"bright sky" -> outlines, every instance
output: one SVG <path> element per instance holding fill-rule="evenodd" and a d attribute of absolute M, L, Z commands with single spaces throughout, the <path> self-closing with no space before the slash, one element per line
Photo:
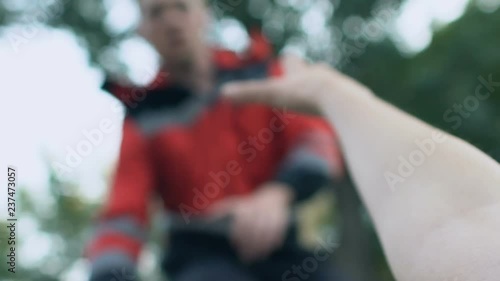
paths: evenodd
<path fill-rule="evenodd" d="M 453 21 L 460 17 L 463 13 L 469 1 L 469 0 L 415 0 L 407 1 L 402 7 L 402 13 L 396 21 L 396 34 L 402 38 L 401 47 L 407 49 L 407 52 L 411 53 L 420 51 L 430 44 L 432 37 L 432 24 L 443 25 Z"/>
<path fill-rule="evenodd" d="M 66 31 L 49 29 L 37 25 L 34 37 L 15 48 L 11 41 L 16 35 L 20 36 L 26 26 L 19 25 L 10 27 L 0 32 L 0 64 L 1 90 L 0 117 L 2 136 L 0 140 L 1 158 L 1 168 L 11 164 L 20 167 L 18 184 L 37 194 L 40 211 L 47 210 L 52 202 L 47 193 L 48 178 L 46 161 L 64 164 L 69 150 L 75 149 L 86 140 L 84 132 L 98 129 L 102 120 L 109 120 L 114 130 L 103 134 L 103 141 L 86 149 L 91 150 L 88 156 L 82 157 L 81 163 L 69 174 L 72 180 L 78 181 L 81 188 L 78 192 L 85 198 L 92 201 L 98 200 L 105 192 L 105 177 L 118 152 L 122 114 L 116 107 L 116 101 L 98 89 L 104 75 L 99 71 L 89 67 L 87 54 L 77 43 L 74 36 Z M 411 53 L 420 51 L 430 43 L 432 33 L 431 26 L 433 22 L 444 24 L 457 19 L 463 12 L 469 0 L 410 0 L 404 5 L 402 15 L 396 20 L 395 31 L 401 42 L 401 46 Z M 156 55 L 142 40 L 135 38 L 122 43 L 119 56 L 132 68 L 132 78 L 136 81 L 145 82 L 153 75 L 158 64 Z M 19 252 L 25 264 L 33 264 L 41 260 L 57 242 L 37 231 L 37 222 L 30 218 L 21 219 L 19 236 L 27 241 Z M 106 5 L 111 11 L 106 19 L 108 28 L 117 32 L 124 30 L 135 24 L 139 16 L 133 0 L 106 0 Z M 225 20 L 222 25 L 222 36 L 229 45 L 243 48 L 247 42 L 241 29 L 234 25 L 234 21 Z M 69 270 L 65 279 L 74 281 L 85 280 L 85 264 L 80 262 Z M 2 0 L 13 8 L 22 9 L 28 0 Z M 483 0 L 485 7 L 500 6 L 500 0 Z M 1 200 L 0 209 L 5 210 L 5 200 Z M 0 219 L 4 219 L 6 212 L 1 210 Z M 5 182 L 3 171 L 0 175 L 0 181 Z"/>

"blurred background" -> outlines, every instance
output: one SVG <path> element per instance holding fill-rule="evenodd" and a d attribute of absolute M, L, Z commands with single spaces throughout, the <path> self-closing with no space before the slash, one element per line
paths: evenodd
<path fill-rule="evenodd" d="M 18 266 L 16 275 L 10 275 L 4 262 L 0 263 L 0 280 L 61 280 L 82 281 L 88 279 L 87 264 L 81 257 L 84 244 L 93 232 L 90 225 L 105 195 L 118 152 L 123 112 L 112 109 L 117 101 L 99 89 L 106 75 L 127 79 L 142 85 L 151 81 L 159 66 L 158 57 L 146 42 L 134 34 L 139 18 L 136 0 L 0 0 L 0 85 L 1 105 L 2 136 L 14 136 L 0 139 L 3 157 L 19 168 L 18 211 Z M 476 87 L 489 80 L 500 81 L 500 0 L 377 0 L 263 0 L 241 1 L 220 0 L 211 2 L 214 13 L 214 22 L 207 40 L 240 53 L 248 46 L 248 30 L 259 27 L 273 44 L 277 55 L 284 51 L 297 53 L 315 61 L 326 61 L 369 86 L 381 97 L 428 122 L 468 141 L 498 160 L 500 156 L 500 87 L 490 87 L 491 96 L 461 116 L 455 109 L 474 97 Z M 332 189 L 327 189 L 302 207 L 301 213 L 304 244 L 313 245 L 318 234 L 327 231 L 337 234 L 339 246 L 335 253 L 335 262 L 356 280 L 393 281 L 368 217 L 349 179 Z M 82 131 L 95 128 L 104 117 L 113 120 L 114 131 L 110 134 L 73 168 L 60 169 L 69 151 L 83 138 Z M 161 239 L 162 223 L 154 223 L 150 242 L 141 260 L 141 273 L 149 280 L 158 280 L 158 253 L 155 246 Z M 1 199 L 0 224 L 6 221 L 5 200 Z M 0 243 L 1 252 L 6 253 L 6 243 Z M 2 235 L 7 227 L 0 225 Z"/>

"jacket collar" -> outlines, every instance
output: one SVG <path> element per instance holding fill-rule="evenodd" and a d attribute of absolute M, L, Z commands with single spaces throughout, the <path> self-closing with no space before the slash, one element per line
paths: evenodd
<path fill-rule="evenodd" d="M 212 60 L 218 72 L 225 71 L 237 70 L 253 64 L 264 62 L 271 59 L 273 52 L 272 48 L 268 40 L 257 30 L 255 30 L 250 33 L 251 43 L 247 51 L 241 55 L 229 50 L 214 48 L 212 50 Z M 172 82 L 169 78 L 168 71 L 162 68 L 157 74 L 155 78 L 147 87 L 148 90 L 154 90 L 168 88 Z"/>

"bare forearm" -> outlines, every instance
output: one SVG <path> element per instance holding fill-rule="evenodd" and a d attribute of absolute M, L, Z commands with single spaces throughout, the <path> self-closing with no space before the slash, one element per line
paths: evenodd
<path fill-rule="evenodd" d="M 500 188 L 500 168 L 494 161 L 469 144 L 436 129 L 399 110 L 374 96 L 366 89 L 353 85 L 352 90 L 323 96 L 319 102 L 322 112 L 338 130 L 346 159 L 359 191 L 373 218 L 392 267 L 399 280 L 413 280 L 429 272 L 421 269 L 427 267 L 422 262 L 423 256 L 429 255 L 424 251 L 435 251 L 436 257 L 461 254 L 452 251 L 446 252 L 446 244 L 440 240 L 453 241 L 453 233 L 442 230 L 451 227 L 458 231 L 471 231 L 470 241 L 465 241 L 463 245 L 448 245 L 463 250 L 468 242 L 473 247 L 481 247 L 482 243 L 489 244 L 499 250 L 500 245 L 492 245 L 496 240 L 476 241 L 484 232 L 481 228 L 482 224 L 489 226 L 500 236 L 500 223 L 494 219 L 499 216 Z M 429 263 L 433 263 L 442 270 L 443 277 L 447 274 L 444 268 L 467 262 L 467 255 L 465 251 L 456 262 L 449 261 L 440 265 L 434 260 L 427 258 Z M 431 278 L 440 278 L 439 273 L 434 272 L 433 276 L 425 276 L 426 280 L 448 280 Z M 477 222 L 476 212 L 480 212 L 482 221 Z"/>
<path fill-rule="evenodd" d="M 390 264 L 399 281 L 496 281 L 500 273 L 500 184 L 500 167 L 488 156 L 461 140 L 439 131 L 379 99 L 363 86 L 326 65 L 309 65 L 300 60 L 289 58 L 287 70 L 289 74 L 282 79 L 234 84 L 225 87 L 225 94 L 240 102 L 262 102 L 275 106 L 286 106 L 304 112 L 323 115 L 336 127 L 346 160 L 359 192 L 372 216 Z"/>

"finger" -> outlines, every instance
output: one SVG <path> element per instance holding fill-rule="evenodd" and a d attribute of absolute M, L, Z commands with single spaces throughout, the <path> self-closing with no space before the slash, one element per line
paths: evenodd
<path fill-rule="evenodd" d="M 258 246 L 256 254 L 254 258 L 260 260 L 266 258 L 277 249 L 278 244 L 276 243 L 277 239 L 277 235 L 279 235 L 277 227 L 276 221 L 272 219 L 266 218 L 266 223 L 261 225 L 261 232 L 256 241 Z"/>
<path fill-rule="evenodd" d="M 247 262 L 252 262 L 266 257 L 272 246 L 271 243 L 273 239 L 273 228 L 268 218 L 265 214 L 258 214 L 255 218 L 254 222 L 249 232 L 247 243 L 245 247 L 246 251 L 244 255 Z"/>
<path fill-rule="evenodd" d="M 276 79 L 270 79 L 266 80 L 245 82 L 237 82 L 229 83 L 223 86 L 222 90 L 222 94 L 227 97 L 228 97 L 237 102 L 251 102 L 262 103 L 270 105 L 274 105 L 277 101 L 277 97 L 282 90 L 283 86 L 283 81 Z"/>
<path fill-rule="evenodd" d="M 253 215 L 250 211 L 246 206 L 241 206 L 235 211 L 235 215 L 234 219 L 231 234 L 231 241 L 235 249 L 238 253 L 241 259 L 245 259 L 248 251 L 247 248 L 248 242 L 250 239 L 250 231 L 249 231 Z"/>

